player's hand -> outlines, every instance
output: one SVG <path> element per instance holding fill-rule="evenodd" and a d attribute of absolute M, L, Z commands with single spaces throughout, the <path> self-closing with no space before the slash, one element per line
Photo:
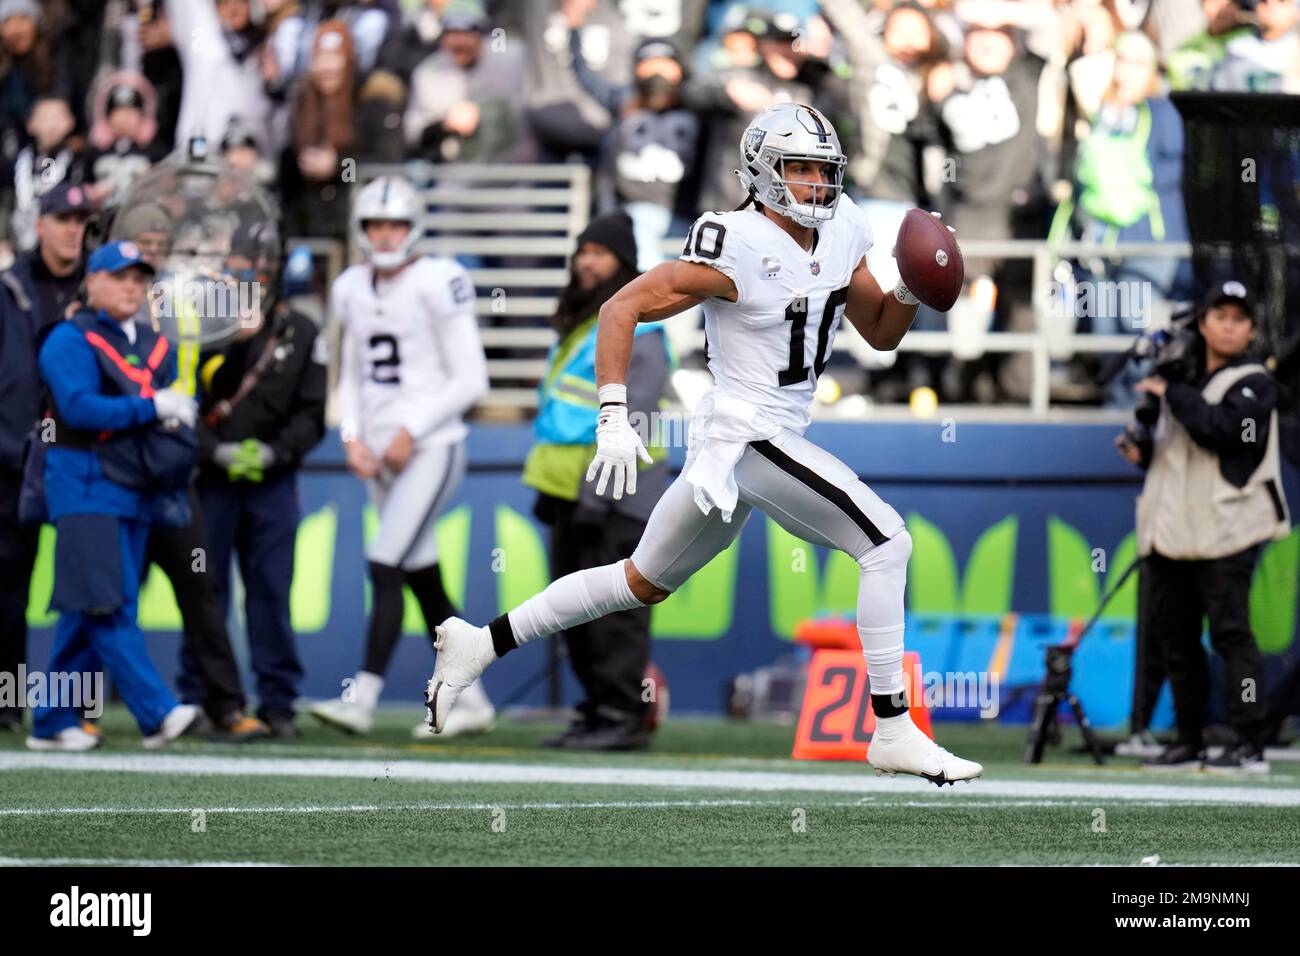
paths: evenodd
<path fill-rule="evenodd" d="M 161 422 L 168 423 L 174 420 L 187 427 L 192 427 L 196 424 L 197 412 L 197 407 L 193 398 L 168 388 L 157 392 L 152 398 L 157 419 Z"/>
<path fill-rule="evenodd" d="M 367 446 L 359 440 L 354 439 L 344 443 L 345 454 L 348 468 L 357 478 L 364 480 L 372 479 L 378 476 L 380 468 L 379 462 Z"/>
<path fill-rule="evenodd" d="M 386 467 L 395 474 L 401 472 L 408 462 L 414 450 L 413 436 L 404 428 L 400 428 L 389 444 L 383 455 L 383 462 Z"/>
<path fill-rule="evenodd" d="M 597 452 L 588 469 L 585 481 L 590 482 L 599 474 L 596 490 L 597 495 L 603 495 L 611 473 L 613 477 L 613 500 L 620 500 L 625 489 L 629 495 L 636 494 L 637 458 L 651 465 L 653 461 L 640 437 L 629 423 L 626 405 L 612 404 L 601 409 L 597 430 Z"/>

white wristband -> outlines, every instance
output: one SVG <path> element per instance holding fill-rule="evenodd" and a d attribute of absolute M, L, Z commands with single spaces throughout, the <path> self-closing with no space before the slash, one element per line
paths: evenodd
<path fill-rule="evenodd" d="M 625 384 L 621 383 L 611 383 L 599 387 L 598 392 L 598 401 L 600 405 L 610 403 L 627 404 L 627 389 Z"/>
<path fill-rule="evenodd" d="M 908 305 L 918 305 L 920 301 L 917 297 L 912 294 L 900 279 L 893 291 L 894 296 L 901 304 Z"/>

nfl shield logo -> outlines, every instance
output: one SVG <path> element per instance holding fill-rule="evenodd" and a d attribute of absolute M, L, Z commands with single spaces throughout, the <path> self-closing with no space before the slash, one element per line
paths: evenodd
<path fill-rule="evenodd" d="M 819 275 L 821 270 L 820 268 L 820 264 L 817 260 L 811 263 L 810 267 L 812 275 Z"/>

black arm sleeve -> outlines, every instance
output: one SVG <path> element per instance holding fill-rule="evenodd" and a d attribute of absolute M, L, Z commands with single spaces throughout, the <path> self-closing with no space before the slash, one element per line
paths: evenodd
<path fill-rule="evenodd" d="M 1262 439 L 1270 414 L 1277 402 L 1277 388 L 1267 374 L 1253 374 L 1233 385 L 1218 405 L 1207 404 L 1197 387 L 1183 383 L 1170 383 L 1165 397 L 1175 418 L 1183 425 L 1196 443 L 1217 454 L 1229 454 L 1241 450 L 1246 423 L 1253 420 L 1256 437 Z"/>

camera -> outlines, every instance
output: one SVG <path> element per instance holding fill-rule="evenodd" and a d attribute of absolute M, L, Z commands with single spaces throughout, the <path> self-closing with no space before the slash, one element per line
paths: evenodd
<path fill-rule="evenodd" d="M 1125 353 L 1115 373 L 1127 363 L 1149 362 L 1153 373 L 1172 383 L 1190 381 L 1196 375 L 1199 334 L 1196 330 L 1192 314 L 1188 313 L 1174 318 L 1169 328 L 1142 334 Z M 1147 393 L 1134 410 L 1134 421 L 1126 427 L 1125 434 L 1131 442 L 1140 446 L 1150 440 L 1150 432 L 1159 417 L 1160 397 Z"/>

